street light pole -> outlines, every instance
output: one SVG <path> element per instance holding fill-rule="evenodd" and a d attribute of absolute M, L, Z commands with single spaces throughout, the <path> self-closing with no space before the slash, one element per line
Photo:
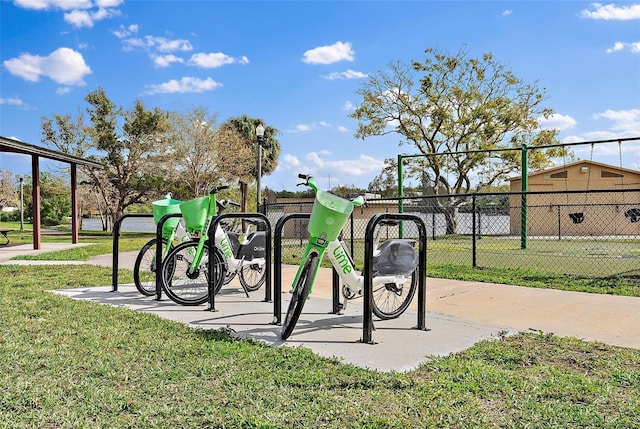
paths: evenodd
<path fill-rule="evenodd" d="M 256 176 L 257 184 L 257 198 L 256 211 L 259 211 L 261 200 L 261 185 L 262 163 L 262 150 L 264 138 L 264 133 L 265 129 L 260 123 L 256 128 L 256 134 L 258 142 L 257 170 L 257 178 Z"/>
<path fill-rule="evenodd" d="M 24 220 L 23 211 L 24 213 L 23 206 L 24 206 L 23 201 L 23 181 L 24 181 L 23 177 L 19 177 L 20 189 L 20 231 L 24 231 Z"/>

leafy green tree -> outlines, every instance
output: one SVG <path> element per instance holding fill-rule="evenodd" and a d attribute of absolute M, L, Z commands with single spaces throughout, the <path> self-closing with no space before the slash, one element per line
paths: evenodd
<path fill-rule="evenodd" d="M 62 178 L 46 172 L 40 172 L 40 213 L 41 223 L 46 226 L 53 226 L 58 225 L 71 214 L 70 184 Z M 24 182 L 24 214 L 26 219 L 32 220 L 33 201 L 31 197 L 33 188 L 31 177 L 27 175 Z"/>
<path fill-rule="evenodd" d="M 444 192 L 449 196 L 441 208 L 447 219 L 447 233 L 455 232 L 457 208 L 465 203 L 465 198 L 456 196 L 500 181 L 520 168 L 520 151 L 491 152 L 492 149 L 517 148 L 525 144 L 531 146 L 554 143 L 557 130 L 540 131 L 537 118 L 552 115 L 552 110 L 542 107 L 545 97 L 535 84 L 526 84 L 503 65 L 499 64 L 490 52 L 474 59 L 464 48 L 452 56 L 427 48 L 424 62 L 416 61 L 409 65 L 398 62 L 389 64 L 388 70 L 371 76 L 358 91 L 363 101 L 350 116 L 359 122 L 355 137 L 362 138 L 398 133 L 402 138 L 400 145 L 411 145 L 426 157 L 412 159 L 413 171 L 419 179 L 423 171 L 427 171 L 431 189 L 438 193 Z M 530 167 L 534 169 L 546 167 L 556 150 L 534 152 L 529 158 Z"/>
<path fill-rule="evenodd" d="M 70 116 L 54 115 L 53 119 L 42 118 L 42 141 L 64 152 L 92 159 L 103 163 L 104 169 L 80 168 L 83 173 L 82 182 L 92 190 L 93 194 L 99 196 L 97 203 L 99 209 L 106 214 L 103 229 L 108 230 L 128 206 L 141 202 L 153 190 L 161 188 L 166 171 L 161 154 L 162 142 L 168 127 L 166 113 L 158 109 L 147 110 L 141 101 L 136 101 L 132 109 L 126 110 L 119 108 L 108 98 L 103 89 L 100 88 L 86 95 L 85 100 L 90 106 L 87 110 L 90 122 L 87 126 L 80 114 L 75 121 Z"/>
<path fill-rule="evenodd" d="M 222 128 L 225 129 L 230 128 L 236 131 L 248 147 L 252 150 L 254 163 L 251 166 L 248 173 L 252 178 L 256 177 L 258 143 L 255 130 L 258 125 L 262 125 L 265 127 L 264 138 L 262 145 L 262 176 L 267 176 L 272 173 L 276 169 L 280 151 L 280 146 L 279 142 L 275 137 L 280 133 L 276 128 L 266 125 L 262 119 L 248 117 L 246 114 L 242 116 L 229 118 L 223 123 Z"/>

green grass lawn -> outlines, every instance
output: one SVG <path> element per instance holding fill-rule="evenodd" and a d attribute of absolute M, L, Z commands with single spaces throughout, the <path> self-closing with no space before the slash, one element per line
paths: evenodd
<path fill-rule="evenodd" d="M 382 373 L 357 368 L 317 356 L 304 348 L 268 347 L 258 342 L 232 338 L 227 331 L 199 331 L 146 313 L 70 299 L 47 291 L 57 289 L 110 284 L 110 267 L 58 266 L 52 269 L 31 266 L 1 265 L 0 310 L 3 322 L 0 326 L 0 427 L 15 428 L 137 427 L 328 428 L 510 428 L 637 428 L 640 414 L 640 351 L 557 337 L 537 332 L 485 341 L 461 353 L 430 359 L 410 373 Z"/>

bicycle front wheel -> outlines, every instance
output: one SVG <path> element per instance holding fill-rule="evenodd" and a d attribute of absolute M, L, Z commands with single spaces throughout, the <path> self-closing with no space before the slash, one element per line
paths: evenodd
<path fill-rule="evenodd" d="M 264 263 L 260 264 L 254 263 L 243 262 L 243 266 L 241 270 L 239 275 L 239 279 L 244 288 L 245 288 L 249 291 L 255 291 L 259 289 L 264 283 L 266 279 L 266 264 Z"/>
<path fill-rule="evenodd" d="M 190 272 L 190 266 L 196 254 L 198 242 L 192 241 L 183 243 L 175 247 L 168 255 L 162 269 L 162 277 L 163 285 L 166 295 L 173 301 L 182 305 L 199 305 L 204 303 L 208 300 L 209 270 L 208 244 L 203 247 L 203 254 L 200 265 Z M 219 252 L 215 251 L 214 256 L 213 277 L 214 290 L 217 294 L 223 284 L 225 273 L 225 262 Z"/>
<path fill-rule="evenodd" d="M 156 291 L 155 281 L 156 279 L 156 272 L 159 265 L 156 261 L 156 240 L 154 237 L 144 245 L 137 256 L 134 266 L 134 271 L 133 275 L 136 288 L 142 295 L 149 296 L 155 295 Z M 163 238 L 162 242 L 163 246 L 167 246 L 167 240 Z"/>
<path fill-rule="evenodd" d="M 308 256 L 306 261 L 295 285 L 284 322 L 281 334 L 281 338 L 285 340 L 290 336 L 300 316 L 312 285 L 313 277 L 319 262 L 317 253 L 313 252 Z"/>
<path fill-rule="evenodd" d="M 417 268 L 404 283 L 400 285 L 393 283 L 382 284 L 373 288 L 373 313 L 379 318 L 383 320 L 393 319 L 398 317 L 407 309 L 411 302 L 415 293 L 417 286 Z"/>

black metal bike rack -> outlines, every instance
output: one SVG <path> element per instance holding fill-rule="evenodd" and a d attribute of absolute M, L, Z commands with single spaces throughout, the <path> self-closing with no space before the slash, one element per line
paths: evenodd
<path fill-rule="evenodd" d="M 374 231 L 377 224 L 383 220 L 389 220 L 412 221 L 417 225 L 419 233 L 419 260 L 418 271 L 419 275 L 418 282 L 418 305 L 417 328 L 418 329 L 427 331 L 426 324 L 426 228 L 423 220 L 419 216 L 402 213 L 382 213 L 374 216 L 368 222 L 365 234 L 364 277 L 363 331 L 362 338 L 362 343 L 375 344 L 372 339 L 373 321 L 372 313 L 373 303 L 373 265 Z"/>
<path fill-rule="evenodd" d="M 271 235 L 272 235 L 271 228 L 268 218 L 263 213 L 228 213 L 214 217 L 208 232 L 209 236 L 208 238 L 210 247 L 212 243 L 215 248 L 215 232 L 219 223 L 225 219 L 232 218 L 246 219 L 247 218 L 260 219 L 265 227 L 265 263 L 266 267 L 265 294 L 265 298 L 263 302 L 270 302 L 271 300 Z M 210 280 L 208 285 L 208 297 L 209 307 L 206 311 L 215 311 L 215 286 Z M 208 273 L 209 279 L 214 278 L 213 272 L 214 258 L 213 253 L 210 248 L 208 254 Z"/>
<path fill-rule="evenodd" d="M 112 260 L 112 292 L 116 292 L 118 290 L 119 246 L 120 231 L 122 222 L 127 218 L 131 218 L 135 217 L 139 218 L 148 217 L 153 217 L 153 214 L 141 214 L 138 213 L 134 214 L 124 214 L 119 217 L 114 224 L 113 233 Z"/>
<path fill-rule="evenodd" d="M 156 300 L 160 301 L 162 298 L 162 285 L 161 274 L 163 267 L 164 262 L 162 258 L 163 250 L 163 227 L 165 222 L 171 218 L 182 217 L 181 213 L 170 213 L 161 217 L 156 226 L 156 258 L 155 256 L 156 263 L 155 284 L 156 296 Z"/>
<path fill-rule="evenodd" d="M 275 261 L 273 270 L 274 286 L 274 315 L 272 324 L 281 325 L 282 313 L 281 292 L 282 294 L 282 233 L 287 222 L 293 219 L 310 219 L 311 213 L 291 213 L 281 217 L 278 221 L 274 230 L 274 257 Z M 335 269 L 332 269 L 332 314 L 340 314 L 342 307 L 339 298 L 340 294 L 339 285 L 339 277 Z"/>
<path fill-rule="evenodd" d="M 364 310 L 362 343 L 375 344 L 372 340 L 373 322 L 372 312 L 373 302 L 373 270 L 372 263 L 373 259 L 374 231 L 378 223 L 385 219 L 407 221 L 412 221 L 416 223 L 419 231 L 419 255 L 418 304 L 417 329 L 428 331 L 426 326 L 426 227 L 423 220 L 419 216 L 401 213 L 383 213 L 370 218 L 365 235 L 365 263 L 363 272 L 364 278 Z M 273 324 L 280 325 L 282 310 L 281 302 L 282 280 L 282 233 L 286 222 L 292 219 L 306 219 L 310 218 L 310 213 L 291 213 L 280 218 L 274 230 L 274 313 Z M 340 293 L 339 287 L 340 279 L 335 269 L 332 270 L 333 314 L 340 314 L 342 309 L 339 299 Z"/>

